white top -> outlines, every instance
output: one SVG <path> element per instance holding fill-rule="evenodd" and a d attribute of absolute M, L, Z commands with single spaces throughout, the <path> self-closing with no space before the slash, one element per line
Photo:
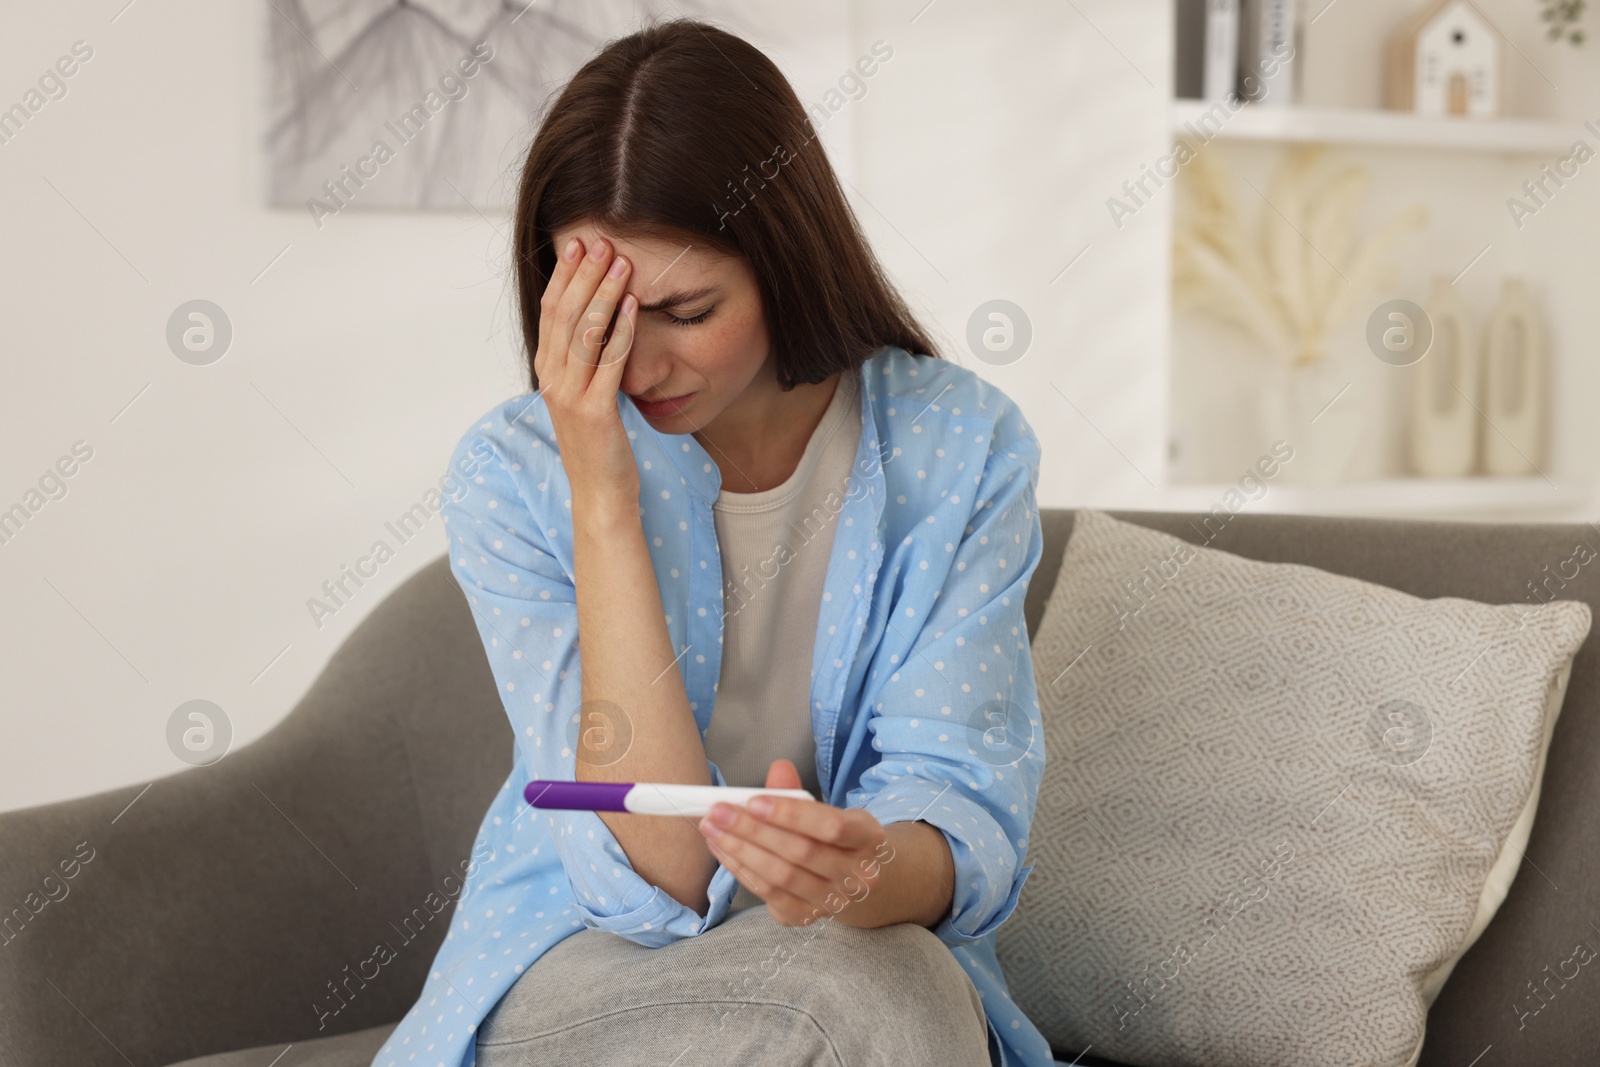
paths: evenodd
<path fill-rule="evenodd" d="M 848 478 L 860 440 L 861 426 L 857 371 L 841 373 L 833 395 L 791 476 L 778 486 L 756 493 L 721 492 L 712 506 L 723 567 L 724 611 L 722 660 L 713 713 L 705 741 L 706 752 L 731 786 L 763 787 L 771 761 L 786 757 L 798 767 L 803 787 L 820 799 L 810 699 L 814 648 L 821 600 L 837 519 L 848 490 Z M 763 903 L 741 883 L 736 892 L 731 911 Z"/>

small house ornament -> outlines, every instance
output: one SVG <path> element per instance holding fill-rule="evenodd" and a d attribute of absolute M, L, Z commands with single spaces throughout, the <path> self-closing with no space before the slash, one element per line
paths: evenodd
<path fill-rule="evenodd" d="M 1459 116 L 1477 118 L 1496 118 L 1500 113 L 1502 49 L 1498 33 L 1469 0 L 1436 0 L 1400 28 L 1388 42 L 1386 102 L 1389 109 L 1410 111 L 1429 117 Z"/>

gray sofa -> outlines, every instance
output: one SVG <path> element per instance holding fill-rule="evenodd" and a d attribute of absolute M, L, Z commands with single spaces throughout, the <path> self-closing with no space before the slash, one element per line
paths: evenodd
<path fill-rule="evenodd" d="M 268 734 L 207 767 L 73 801 L 0 814 L 0 1064 L 33 1067 L 158 1067 L 202 1055 L 219 1067 L 365 1064 L 417 995 L 448 921 L 448 908 L 408 941 L 396 927 L 468 857 L 479 819 L 510 768 L 511 735 L 466 606 L 441 556 L 394 592 L 350 637 L 290 715 Z M 1419 1067 L 1573 1064 L 1600 1060 L 1600 974 L 1553 981 L 1550 972 L 1581 940 L 1600 948 L 1600 643 L 1590 640 L 1579 653 L 1553 742 L 1528 857 L 1547 878 L 1523 869 L 1496 919 L 1459 965 L 1434 1006 Z M 1452 595 L 1499 603 L 1525 601 L 1528 579 L 1571 555 L 1576 543 L 1600 544 L 1593 526 L 1441 523 L 1239 514 L 1211 546 L 1257 559 L 1309 564 L 1430 597 Z M 1036 629 L 1072 526 L 1072 511 L 1044 512 L 1046 547 L 1025 604 L 1030 631 Z M 1189 514 L 1113 512 L 1115 516 L 1200 542 Z M 1560 593 L 1600 609 L 1600 584 L 1589 567 Z M 370 978 L 375 945 L 404 946 Z M 1083 1050 L 1057 1049 L 1057 1058 L 1070 1063 Z"/>

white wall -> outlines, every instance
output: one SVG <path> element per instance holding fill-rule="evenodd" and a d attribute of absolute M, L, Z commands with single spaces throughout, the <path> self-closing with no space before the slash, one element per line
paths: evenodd
<path fill-rule="evenodd" d="M 1119 231 L 1104 204 L 1123 182 L 1170 149 L 1166 110 L 1171 93 L 1171 20 L 1164 0 L 992 4 L 938 1 L 908 27 L 905 19 L 925 3 L 868 3 L 863 36 L 895 41 L 897 66 L 862 109 L 859 136 L 863 192 L 870 205 L 856 207 L 891 271 L 942 337 L 946 355 L 980 371 L 1022 404 L 1045 449 L 1039 496 L 1044 506 L 1153 506 L 1163 482 L 1169 203 L 1155 202 Z M 968 317 L 978 305 L 1000 297 L 1024 309 L 1033 324 L 1033 347 L 1020 361 L 999 367 L 974 358 L 964 340 Z"/>
<path fill-rule="evenodd" d="M 0 552 L 1 811 L 147 781 L 185 769 L 165 743 L 167 719 L 181 703 L 203 697 L 225 710 L 239 746 L 278 723 L 360 618 L 444 547 L 436 521 L 319 629 L 305 603 L 438 480 L 448 450 L 475 415 L 525 386 L 508 306 L 504 218 L 445 212 L 343 212 L 318 231 L 305 211 L 261 207 L 259 138 L 265 5 L 107 0 L 90 5 L 11 5 L 0 38 L 0 106 L 7 106 L 79 39 L 95 53 L 0 155 L 7 253 L 0 263 L 0 508 L 15 502 L 80 439 L 94 455 Z M 1153 500 L 1144 478 L 1161 485 L 1165 325 L 1165 222 L 1148 213 L 1119 234 L 1105 215 L 1104 197 L 1165 148 L 1171 31 L 1162 0 L 990 3 L 975 0 L 856 3 L 848 56 L 825 40 L 754 39 L 811 99 L 881 37 L 896 53 L 824 134 L 875 248 L 949 354 L 984 372 L 1024 404 L 1047 449 L 1040 501 L 1047 506 L 1136 504 Z M 986 367 L 960 349 L 971 309 L 996 296 L 1021 304 L 1034 322 L 1034 350 L 1012 367 Z M 163 341 L 170 311 L 195 297 L 222 305 L 236 332 L 225 359 L 204 368 L 178 362 Z M 747 8 L 752 22 L 800 21 L 776 1 Z"/>

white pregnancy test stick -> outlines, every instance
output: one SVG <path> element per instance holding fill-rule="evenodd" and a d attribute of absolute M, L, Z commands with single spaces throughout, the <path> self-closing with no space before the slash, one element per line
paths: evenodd
<path fill-rule="evenodd" d="M 531 806 L 554 809 L 604 811 L 623 811 L 640 814 L 700 817 L 707 815 L 714 804 L 721 802 L 743 807 L 754 797 L 760 795 L 815 800 L 814 796 L 804 789 L 773 789 L 754 787 L 704 786 L 664 783 L 623 783 L 577 782 L 534 779 L 524 789 L 525 798 Z"/>

